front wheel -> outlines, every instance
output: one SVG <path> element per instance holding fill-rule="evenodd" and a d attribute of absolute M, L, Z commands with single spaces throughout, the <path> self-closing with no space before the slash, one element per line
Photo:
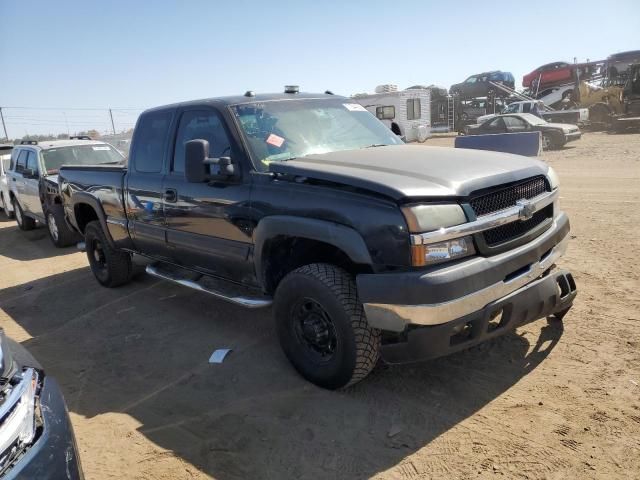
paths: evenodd
<path fill-rule="evenodd" d="M 381 332 L 369 326 L 362 306 L 357 297 L 356 286 L 353 277 L 341 268 L 328 264 L 311 264 L 299 268 L 288 274 L 279 285 L 275 296 L 274 311 L 279 339 L 285 354 L 296 369 L 303 377 L 321 387 L 329 389 L 337 389 L 350 386 L 365 378 L 374 367 L 378 359 L 381 342 Z"/>
<path fill-rule="evenodd" d="M 543 133 L 542 138 L 542 146 L 543 150 L 549 150 L 553 148 L 553 142 L 551 136 Z"/>
<path fill-rule="evenodd" d="M 127 253 L 113 248 L 109 243 L 103 231 L 99 221 L 93 221 L 88 223 L 85 229 L 85 244 L 87 256 L 91 269 L 99 283 L 104 286 L 111 288 L 119 286 L 129 282 L 132 276 L 132 265 L 131 256 Z"/>

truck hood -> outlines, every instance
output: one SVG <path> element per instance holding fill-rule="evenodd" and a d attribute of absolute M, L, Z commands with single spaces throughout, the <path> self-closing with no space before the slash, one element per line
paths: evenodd
<path fill-rule="evenodd" d="M 412 145 L 397 145 L 310 155 L 302 158 L 270 163 L 270 171 L 279 174 L 312 179 L 346 185 L 371 191 L 402 201 L 414 198 L 439 198 L 464 197 L 477 190 L 547 173 L 548 167 L 543 162 L 523 156 L 486 151 Z"/>

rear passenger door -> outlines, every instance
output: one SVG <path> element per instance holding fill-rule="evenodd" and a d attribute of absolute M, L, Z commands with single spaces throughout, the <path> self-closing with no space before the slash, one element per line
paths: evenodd
<path fill-rule="evenodd" d="M 142 253 L 162 258 L 168 257 L 166 245 L 163 204 L 163 183 L 166 169 L 165 165 L 167 147 L 169 143 L 174 111 L 170 110 L 162 110 L 149 112 L 141 115 L 135 130 L 131 148 L 125 196 L 125 203 L 129 225 L 129 230 L 136 249 Z"/>
<path fill-rule="evenodd" d="M 26 168 L 26 164 L 28 153 L 26 149 L 20 149 L 13 154 L 16 155 L 15 165 L 11 173 L 10 185 L 10 189 L 16 197 L 22 209 L 25 210 L 26 206 L 24 203 L 24 182 L 23 173 Z"/>

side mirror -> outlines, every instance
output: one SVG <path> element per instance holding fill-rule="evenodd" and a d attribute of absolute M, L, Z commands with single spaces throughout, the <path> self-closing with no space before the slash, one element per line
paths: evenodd
<path fill-rule="evenodd" d="M 208 158 L 209 150 L 209 142 L 202 139 L 194 139 L 185 143 L 185 176 L 187 181 L 191 183 L 203 183 L 207 178 L 207 167 L 204 162 Z"/>
<path fill-rule="evenodd" d="M 37 174 L 35 170 L 31 168 L 27 169 L 26 167 L 23 171 L 23 178 L 25 178 L 32 179 L 37 177 Z"/>
<path fill-rule="evenodd" d="M 185 176 L 188 182 L 193 183 L 200 183 L 213 178 L 227 178 L 235 175 L 236 170 L 230 157 L 209 158 L 209 141 L 201 139 L 194 139 L 185 143 Z M 210 174 L 210 165 L 217 166 L 218 173 Z"/>

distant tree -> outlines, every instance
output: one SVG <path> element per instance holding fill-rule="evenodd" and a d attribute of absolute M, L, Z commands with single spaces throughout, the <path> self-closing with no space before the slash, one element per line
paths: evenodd
<path fill-rule="evenodd" d="M 92 129 L 85 133 L 93 139 L 99 139 L 101 136 L 100 132 L 94 129 Z"/>
<path fill-rule="evenodd" d="M 58 134 L 56 138 L 59 139 L 68 139 L 69 135 L 65 133 L 61 133 L 59 134 Z"/>

